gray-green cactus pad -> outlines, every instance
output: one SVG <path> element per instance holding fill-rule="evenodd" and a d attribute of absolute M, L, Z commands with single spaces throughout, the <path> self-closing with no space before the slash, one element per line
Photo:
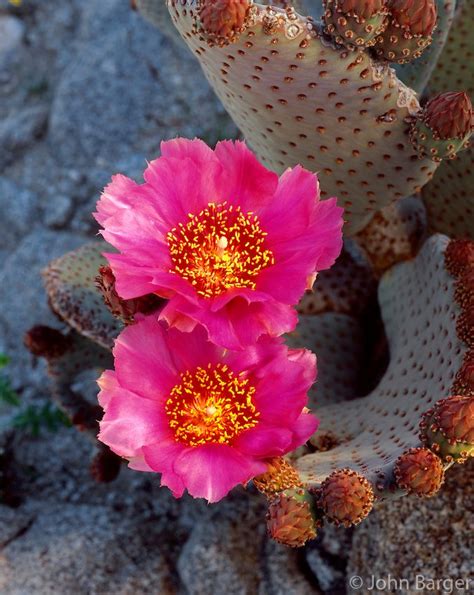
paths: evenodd
<path fill-rule="evenodd" d="M 105 242 L 93 242 L 69 253 L 50 263 L 43 272 L 46 289 L 51 306 L 55 313 L 81 334 L 102 346 L 110 349 L 122 326 L 106 307 L 95 285 L 95 278 L 101 265 L 107 264 L 101 253 L 112 250 Z"/>
<path fill-rule="evenodd" d="M 368 396 L 339 404 L 326 405 L 315 410 L 322 422 L 316 436 L 320 438 L 327 433 L 339 439 L 341 444 L 328 451 L 309 454 L 297 460 L 296 465 L 303 479 L 314 485 L 319 485 L 332 471 L 342 468 L 352 468 L 365 476 L 381 489 L 390 479 L 394 462 L 405 451 L 420 444 L 418 434 L 421 415 L 439 400 L 450 395 L 454 378 L 462 364 L 467 348 L 456 335 L 456 321 L 461 311 L 454 301 L 454 280 L 445 270 L 444 253 L 449 240 L 444 236 L 435 235 L 428 240 L 415 260 L 397 265 L 385 274 L 379 286 L 379 300 L 390 351 L 390 363 L 379 385 Z M 338 368 L 342 364 L 336 359 Z"/>

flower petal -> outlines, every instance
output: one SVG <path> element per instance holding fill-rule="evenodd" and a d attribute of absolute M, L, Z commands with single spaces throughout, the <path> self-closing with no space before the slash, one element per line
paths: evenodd
<path fill-rule="evenodd" d="M 258 212 L 266 204 L 271 202 L 278 185 L 278 176 L 263 166 L 242 141 L 222 141 L 216 144 L 215 153 L 226 173 L 226 184 L 227 200 L 241 207 L 244 212 Z"/>
<path fill-rule="evenodd" d="M 122 386 L 138 394 L 146 399 L 159 400 L 167 396 L 172 387 L 177 383 L 178 375 L 173 358 L 169 350 L 168 342 L 164 326 L 158 322 L 154 315 L 143 318 L 140 323 L 129 326 L 121 333 L 116 341 L 113 352 L 115 357 L 117 378 Z"/>
<path fill-rule="evenodd" d="M 194 498 L 204 498 L 211 503 L 219 501 L 234 487 L 239 484 L 245 484 L 255 476 L 264 472 L 268 466 L 264 463 L 247 458 L 229 446 L 211 444 L 184 451 L 175 462 L 174 466 L 177 474 L 181 477 L 189 492 Z"/>
<path fill-rule="evenodd" d="M 234 440 L 233 445 L 239 452 L 258 457 L 262 457 L 266 458 L 276 456 L 280 456 L 288 452 L 289 448 L 293 441 L 293 437 L 292 433 L 289 429 L 266 426 L 260 423 L 257 427 L 251 429 L 244 432 Z"/>
<path fill-rule="evenodd" d="M 99 439 L 110 447 L 115 453 L 127 458 L 136 456 L 142 447 L 162 437 L 168 436 L 171 432 L 163 410 L 156 402 L 150 399 L 144 399 L 121 387 L 117 387 L 111 390 L 104 416 L 100 423 Z"/>

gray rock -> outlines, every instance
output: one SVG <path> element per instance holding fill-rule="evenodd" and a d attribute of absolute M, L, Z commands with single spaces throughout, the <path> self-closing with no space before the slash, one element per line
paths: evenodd
<path fill-rule="evenodd" d="M 8 370 L 14 387 L 35 386 L 45 389 L 44 373 L 41 366 L 34 367 L 33 359 L 23 346 L 23 335 L 32 326 L 37 323 L 59 325 L 48 307 L 40 273 L 42 268 L 52 259 L 84 243 L 84 238 L 75 234 L 53 232 L 37 229 L 23 239 L 9 257 L 5 259 L 0 270 L 1 307 L 0 312 L 0 351 L 8 354 L 12 358 Z"/>
<path fill-rule="evenodd" d="M 5 58 L 19 48 L 22 42 L 25 27 L 21 20 L 15 17 L 8 15 L 0 15 L 0 65 Z"/>
<path fill-rule="evenodd" d="M 57 195 L 51 200 L 45 213 L 44 221 L 47 226 L 53 228 L 60 228 L 65 226 L 69 221 L 74 209 L 73 201 L 70 197 L 62 195 Z"/>
<path fill-rule="evenodd" d="M 38 199 L 34 194 L 23 188 L 6 178 L 0 176 L 0 210 L 1 214 L 0 223 L 0 248 L 5 249 L 14 250 L 19 239 L 30 232 L 32 228 L 38 220 L 39 211 L 38 204 Z"/>
<path fill-rule="evenodd" d="M 396 501 L 388 502 L 373 512 L 355 531 L 348 569 L 349 593 L 360 593 L 370 589 L 374 580 L 378 581 L 370 592 L 376 594 L 396 592 L 411 593 L 466 593 L 473 589 L 474 583 L 472 577 L 473 568 L 472 555 L 474 548 L 473 538 L 474 514 L 472 502 L 474 475 L 474 460 L 463 465 L 459 465 L 449 470 L 445 484 L 438 495 L 428 500 L 422 500 L 414 496 L 408 496 Z M 362 590 L 350 589 L 350 579 L 357 576 L 362 579 Z M 456 588 L 454 581 L 459 581 Z M 466 588 L 467 581 L 471 582 Z"/>
<path fill-rule="evenodd" d="M 259 589 L 259 595 L 312 595 L 321 593 L 314 582 L 310 582 L 302 571 L 301 559 L 303 555 L 303 551 L 286 547 L 267 539 L 265 545 L 262 560 L 263 573 L 264 577 Z"/>
<path fill-rule="evenodd" d="M 199 520 L 190 538 L 182 550 L 177 566 L 180 577 L 189 595 L 207 595 L 211 593 L 226 595 L 246 595 L 257 593 L 262 577 L 260 566 L 260 556 L 265 537 L 264 512 L 261 505 L 244 495 L 240 501 L 236 501 L 233 505 L 228 502 L 217 505 L 214 513 Z"/>
<path fill-rule="evenodd" d="M 137 150 L 150 159 L 158 154 L 160 139 L 177 136 L 198 136 L 213 140 L 218 136 L 235 135 L 235 129 L 206 82 L 200 69 L 184 50 L 179 50 L 136 14 L 130 12 L 128 5 L 120 0 L 110 0 L 102 6 L 87 4 L 91 19 L 84 15 L 82 39 L 75 58 L 65 71 L 56 91 L 51 113 L 49 141 L 53 146 L 62 148 L 59 156 L 64 164 L 79 160 L 100 163 L 112 173 L 116 162 Z M 97 34 L 91 36 L 88 28 Z"/>
<path fill-rule="evenodd" d="M 19 152 L 22 151 L 29 146 L 43 134 L 46 126 L 48 114 L 48 107 L 44 105 L 36 105 L 13 112 L 0 123 L 0 167 L 4 167 L 18 157 Z"/>
<path fill-rule="evenodd" d="M 28 529 L 11 541 L 3 550 L 0 562 L 0 590 L 2 595 L 51 594 L 64 594 L 85 595 L 114 593 L 120 595 L 151 594 L 170 595 L 177 592 L 165 555 L 160 548 L 161 542 L 159 533 L 147 519 L 128 517 L 102 506 L 77 506 L 73 505 L 44 507 L 40 505 L 27 510 L 34 515 L 34 521 Z"/>
<path fill-rule="evenodd" d="M 22 510 L 16 510 L 0 504 L 0 548 L 4 548 L 11 542 L 28 530 L 31 525 L 34 516 Z"/>

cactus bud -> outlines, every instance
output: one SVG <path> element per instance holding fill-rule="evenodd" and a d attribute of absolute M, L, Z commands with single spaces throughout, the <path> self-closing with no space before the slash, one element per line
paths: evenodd
<path fill-rule="evenodd" d="M 311 495 L 303 489 L 296 489 L 294 490 L 288 490 L 278 495 L 270 504 L 267 519 L 267 525 L 270 536 L 276 541 L 282 544 L 292 547 L 301 547 L 308 541 L 315 538 L 317 533 L 317 528 L 321 525 L 321 521 L 315 517 L 312 499 Z"/>
<path fill-rule="evenodd" d="M 324 4 L 325 10 L 323 17 L 325 28 L 325 33 L 334 37 L 336 42 L 351 47 L 369 47 L 375 44 L 377 37 L 386 29 L 388 12 L 385 0 L 325 0 Z"/>
<path fill-rule="evenodd" d="M 465 139 L 471 133 L 473 126 L 473 111 L 472 104 L 468 95 L 464 92 L 447 92 L 439 94 L 430 100 L 426 106 L 424 120 L 426 124 L 438 138 L 443 140 L 452 139 Z"/>
<path fill-rule="evenodd" d="M 26 347 L 33 355 L 53 359 L 62 356 L 70 348 L 71 344 L 70 338 L 64 335 L 56 329 L 46 326 L 38 325 L 31 328 L 24 336 L 24 343 Z"/>
<path fill-rule="evenodd" d="M 471 304 L 466 304 L 467 307 L 463 310 L 457 321 L 456 330 L 458 337 L 472 349 L 474 349 L 474 298 L 472 292 L 466 292 L 461 298 L 459 293 L 460 286 L 458 286 L 456 293 L 457 299 L 465 300 L 466 302 L 471 298 Z"/>
<path fill-rule="evenodd" d="M 93 458 L 90 468 L 90 472 L 95 481 L 102 483 L 109 483 L 115 480 L 120 472 L 121 464 L 121 458 L 110 450 L 108 447 L 101 447 L 100 451 Z"/>
<path fill-rule="evenodd" d="M 234 42 L 245 28 L 247 18 L 250 5 L 249 0 L 201 0 L 199 6 L 198 12 L 202 29 L 210 42 L 220 45 L 225 45 Z"/>
<path fill-rule="evenodd" d="M 455 298 L 456 302 L 466 311 L 472 308 L 474 309 L 474 267 L 472 270 L 459 276 L 456 281 Z M 474 316 L 467 317 L 471 320 L 471 326 L 474 326 Z"/>
<path fill-rule="evenodd" d="M 413 35 L 417 35 L 425 37 L 430 36 L 434 30 L 437 20 L 437 10 L 435 0 L 392 0 L 390 4 L 390 10 L 392 18 L 397 24 L 401 28 Z"/>
<path fill-rule="evenodd" d="M 473 110 L 471 102 L 467 94 L 463 92 L 446 92 L 438 95 L 429 101 L 413 125 L 410 133 L 411 139 L 421 156 L 430 156 L 435 162 L 445 158 L 453 158 L 458 151 L 465 147 L 473 128 Z"/>
<path fill-rule="evenodd" d="M 341 524 L 346 527 L 360 523 L 369 513 L 373 507 L 374 497 L 373 488 L 366 478 L 351 469 L 342 469 L 334 472 L 328 476 L 321 486 L 319 497 L 319 504 L 322 508 L 330 521 L 337 525 Z"/>
<path fill-rule="evenodd" d="M 436 0 L 392 0 L 389 6 L 390 14 L 387 27 L 377 47 L 377 54 L 384 59 L 402 64 L 418 58 L 426 48 L 430 45 L 437 20 Z"/>
<path fill-rule="evenodd" d="M 466 354 L 463 364 L 456 376 L 453 388 L 458 394 L 470 395 L 474 394 L 474 352 L 471 351 Z"/>
<path fill-rule="evenodd" d="M 455 461 L 461 463 L 474 454 L 474 396 L 465 396 L 457 395 L 439 401 L 432 409 L 425 413 L 420 424 L 420 436 L 422 440 L 430 449 L 447 462 Z"/>
<path fill-rule="evenodd" d="M 449 273 L 454 276 L 458 276 L 464 273 L 467 273 L 474 270 L 474 242 L 466 239 L 458 239 L 450 241 L 446 249 L 445 258 L 446 267 Z"/>
<path fill-rule="evenodd" d="M 421 497 L 430 497 L 438 492 L 443 482 L 444 476 L 444 468 L 440 459 L 428 449 L 424 448 L 413 448 L 400 456 L 395 463 L 394 472 L 398 487 L 405 490 L 409 493 L 413 493 Z"/>
<path fill-rule="evenodd" d="M 287 489 L 293 488 L 302 487 L 298 472 L 295 468 L 282 457 L 277 457 L 269 461 L 267 471 L 263 474 L 254 478 L 253 482 L 257 489 L 268 497 L 272 496 Z"/>
<path fill-rule="evenodd" d="M 162 305 L 163 300 L 157 296 L 152 294 L 134 299 L 125 300 L 120 298 L 115 288 L 115 278 L 110 266 L 101 266 L 99 270 L 99 274 L 96 278 L 96 285 L 102 295 L 105 304 L 109 308 L 113 315 L 120 319 L 126 324 L 132 324 L 134 321 L 134 315 L 138 313 L 148 314 L 156 310 Z"/>

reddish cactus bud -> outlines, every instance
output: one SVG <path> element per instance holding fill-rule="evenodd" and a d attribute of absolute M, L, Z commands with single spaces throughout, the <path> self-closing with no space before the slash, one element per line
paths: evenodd
<path fill-rule="evenodd" d="M 424 415 L 420 424 L 420 436 L 424 443 L 434 452 L 448 462 L 454 461 L 463 462 L 474 453 L 474 396 L 470 395 L 463 396 L 457 395 L 440 401 Z"/>
<path fill-rule="evenodd" d="M 430 36 L 436 26 L 437 18 L 437 10 L 435 0 L 392 0 L 390 4 L 390 10 L 393 21 L 396 25 L 404 29 L 412 35 L 426 37 Z"/>
<path fill-rule="evenodd" d="M 102 483 L 109 483 L 115 480 L 120 472 L 121 464 L 121 458 L 110 450 L 108 447 L 101 447 L 100 451 L 93 458 L 90 468 L 90 472 L 95 481 Z"/>
<path fill-rule="evenodd" d="M 325 0 L 324 4 L 325 10 L 323 17 L 325 25 L 325 32 L 329 35 L 333 36 L 338 43 L 351 47 L 369 47 L 375 44 L 377 36 L 385 30 L 388 12 L 385 0 Z"/>
<path fill-rule="evenodd" d="M 430 497 L 438 492 L 443 482 L 444 476 L 444 468 L 441 459 L 426 448 L 413 448 L 401 455 L 395 463 L 394 472 L 398 487 L 410 493 L 413 493 L 421 497 Z"/>
<path fill-rule="evenodd" d="M 330 521 L 337 525 L 341 524 L 346 527 L 360 523 L 369 513 L 373 507 L 374 497 L 373 488 L 366 478 L 351 469 L 342 469 L 334 472 L 324 481 L 320 488 L 319 503 Z"/>
<path fill-rule="evenodd" d="M 469 96 L 464 92 L 447 92 L 439 94 L 430 100 L 425 107 L 424 112 L 424 122 L 434 134 L 435 138 L 444 140 L 451 139 L 464 139 L 471 134 L 473 126 L 473 108 Z"/>
<path fill-rule="evenodd" d="M 464 273 L 474 270 L 474 242 L 467 239 L 458 239 L 456 240 L 451 240 L 448 245 L 445 254 L 445 259 L 446 267 L 449 273 L 454 276 L 458 276 Z"/>
<path fill-rule="evenodd" d="M 208 36 L 209 40 L 221 44 L 234 42 L 244 28 L 247 17 L 250 4 L 249 0 L 201 0 L 198 12 L 202 27 L 204 31 Z"/>
<path fill-rule="evenodd" d="M 402 64 L 418 58 L 430 44 L 432 40 L 431 35 L 436 25 L 437 17 L 437 12 L 435 0 L 393 0 L 389 5 L 390 14 L 388 18 L 388 25 L 385 31 L 378 41 L 377 53 L 381 58 Z"/>
<path fill-rule="evenodd" d="M 312 508 L 311 497 L 304 489 L 298 490 L 289 490 L 282 493 L 274 500 L 270 503 L 267 519 L 267 525 L 270 536 L 276 541 L 282 544 L 292 547 L 301 547 L 308 541 L 315 538 L 317 533 L 316 530 L 320 525 L 320 521 L 314 519 Z"/>
<path fill-rule="evenodd" d="M 267 472 L 254 478 L 253 482 L 257 489 L 267 496 L 271 496 L 290 488 L 302 487 L 302 483 L 300 480 L 299 475 L 296 469 L 282 457 L 276 457 L 269 462 Z"/>
<path fill-rule="evenodd" d="M 104 302 L 114 316 L 121 319 L 126 324 L 132 324 L 134 321 L 134 315 L 138 313 L 146 314 L 155 311 L 163 304 L 163 300 L 157 296 L 152 294 L 139 298 L 126 300 L 122 299 L 118 294 L 115 287 L 115 277 L 110 266 L 101 266 L 99 270 L 99 274 L 96 278 L 96 286 L 102 294 Z"/>
<path fill-rule="evenodd" d="M 457 321 L 456 326 L 456 331 L 459 338 L 471 348 L 474 348 L 474 304 L 471 304 L 463 310 Z M 460 299 L 459 292 L 459 286 L 456 291 L 458 300 Z M 466 295 L 466 302 L 468 298 Z"/>
<path fill-rule="evenodd" d="M 347 15 L 356 16 L 362 19 L 368 19 L 377 14 L 383 11 L 386 11 L 386 0 L 336 0 L 336 6 L 343 14 Z"/>
<path fill-rule="evenodd" d="M 474 351 L 469 351 L 466 355 L 462 366 L 458 372 L 452 389 L 456 394 L 469 395 L 474 395 Z"/>
<path fill-rule="evenodd" d="M 437 161 L 446 158 L 453 158 L 457 152 L 464 148 L 471 134 L 473 126 L 473 109 L 469 97 L 463 92 L 449 92 L 440 94 L 429 101 L 412 125 L 410 133 L 411 140 L 421 156 L 428 156 Z"/>
<path fill-rule="evenodd" d="M 456 282 L 455 297 L 456 302 L 463 308 L 467 310 L 474 306 L 474 269 L 459 276 Z M 474 318 L 471 317 L 471 325 L 474 325 Z"/>
<path fill-rule="evenodd" d="M 46 326 L 38 325 L 31 328 L 24 336 L 24 344 L 29 351 L 36 356 L 44 357 L 48 359 L 56 358 L 62 356 L 70 348 L 71 344 L 70 338 L 64 335 L 56 329 Z"/>

